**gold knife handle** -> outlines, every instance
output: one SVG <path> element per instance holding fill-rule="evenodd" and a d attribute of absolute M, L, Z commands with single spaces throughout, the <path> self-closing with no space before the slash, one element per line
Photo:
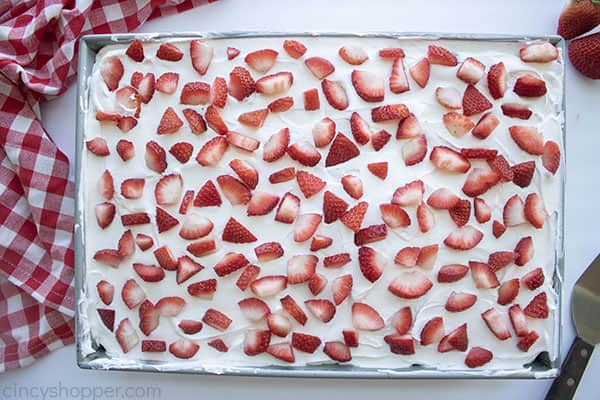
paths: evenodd
<path fill-rule="evenodd" d="M 589 359 L 595 347 L 577 336 L 572 344 L 565 360 L 562 365 L 560 375 L 555 379 L 546 396 L 545 400 L 571 400 L 574 396 L 578 385 L 582 377 Z"/>

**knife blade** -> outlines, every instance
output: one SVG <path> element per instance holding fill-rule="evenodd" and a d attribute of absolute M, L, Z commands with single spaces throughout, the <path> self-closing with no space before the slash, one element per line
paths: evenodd
<path fill-rule="evenodd" d="M 567 400 L 572 399 L 594 349 L 594 345 L 600 342 L 600 255 L 598 255 L 580 277 L 574 286 L 571 303 L 571 314 L 577 336 L 574 341 L 562 365 L 560 374 L 554 381 L 546 396 L 546 400 Z"/>

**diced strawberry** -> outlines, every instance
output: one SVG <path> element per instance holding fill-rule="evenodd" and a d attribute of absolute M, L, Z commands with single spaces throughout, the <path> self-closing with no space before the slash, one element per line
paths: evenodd
<path fill-rule="evenodd" d="M 114 218 L 116 211 L 116 207 L 111 203 L 107 202 L 103 202 L 95 205 L 95 213 L 97 222 L 100 228 L 104 229 L 109 226 L 112 222 Z"/>
<path fill-rule="evenodd" d="M 462 137 L 471 130 L 475 126 L 471 119 L 464 115 L 454 112 L 450 112 L 443 115 L 443 122 L 445 126 L 449 133 L 456 137 Z"/>
<path fill-rule="evenodd" d="M 86 141 L 86 146 L 88 150 L 95 155 L 100 157 L 104 157 L 110 155 L 110 151 L 107 144 L 106 140 L 99 137 L 97 137 L 90 140 Z"/>
<path fill-rule="evenodd" d="M 543 139 L 541 134 L 536 127 L 522 126 L 512 126 L 508 128 L 512 138 L 518 146 L 520 148 L 524 151 L 530 154 L 535 155 L 543 155 Z"/>
<path fill-rule="evenodd" d="M 266 76 L 261 78 L 256 81 L 256 92 L 267 95 L 276 96 L 284 94 L 289 90 L 293 83 L 293 74 L 290 72 L 278 72 L 278 73 Z"/>
<path fill-rule="evenodd" d="M 264 144 L 263 149 L 263 160 L 267 162 L 272 162 L 277 160 L 281 158 L 287 151 L 290 139 L 290 134 L 288 128 L 284 128 L 279 131 L 271 136 L 269 140 Z"/>
<path fill-rule="evenodd" d="M 474 347 L 470 349 L 465 358 L 465 365 L 470 368 L 476 368 L 481 367 L 486 364 L 490 362 L 493 358 L 493 353 L 485 348 L 479 347 Z"/>
<path fill-rule="evenodd" d="M 513 302 L 519 292 L 519 280 L 515 278 L 516 279 L 511 279 L 502 283 L 498 290 L 498 296 L 497 300 L 498 304 L 503 305 L 507 305 Z"/>
<path fill-rule="evenodd" d="M 508 227 L 515 226 L 522 224 L 526 222 L 524 208 L 524 203 L 517 193 L 507 200 L 503 209 L 503 221 L 504 225 Z"/>
<path fill-rule="evenodd" d="M 421 233 L 425 233 L 429 231 L 434 227 L 435 223 L 435 219 L 433 213 L 429 207 L 425 203 L 421 203 L 417 209 L 417 220 Z"/>
<path fill-rule="evenodd" d="M 484 199 L 477 197 L 474 200 L 474 214 L 478 223 L 483 224 L 491 219 L 491 208 L 487 204 Z"/>
<path fill-rule="evenodd" d="M 229 348 L 225 342 L 220 338 L 215 338 L 217 339 L 213 339 L 208 342 L 207 343 L 208 346 L 212 347 L 216 350 L 220 352 L 228 352 Z"/>
<path fill-rule="evenodd" d="M 155 250 L 153 253 L 157 261 L 162 268 L 168 270 L 177 270 L 177 261 L 173 255 L 170 249 L 167 245 L 163 245 Z"/>
<path fill-rule="evenodd" d="M 204 323 L 220 331 L 224 331 L 228 328 L 232 321 L 228 316 L 217 310 L 209 308 L 205 313 L 202 319 Z"/>
<path fill-rule="evenodd" d="M 278 53 L 277 51 L 270 49 L 261 49 L 247 54 L 244 60 L 251 68 L 257 72 L 261 73 L 265 73 L 269 71 L 273 66 L 275 64 Z"/>
<path fill-rule="evenodd" d="M 533 256 L 534 252 L 533 243 L 531 236 L 527 236 L 522 238 L 517 244 L 514 251 L 518 255 L 515 260 L 515 264 L 519 266 L 523 266 L 527 264 Z"/>
<path fill-rule="evenodd" d="M 359 199 L 363 193 L 363 187 L 361 179 L 359 177 L 352 175 L 345 175 L 341 180 L 342 185 L 344 189 L 348 195 L 355 199 Z"/>
<path fill-rule="evenodd" d="M 499 175 L 488 166 L 487 168 L 483 167 L 476 167 L 472 168 L 468 175 L 462 188 L 463 193 L 470 197 L 474 197 L 482 195 L 499 182 L 501 178 Z"/>
<path fill-rule="evenodd" d="M 408 117 L 410 114 L 408 107 L 404 104 L 389 104 L 376 107 L 371 110 L 371 118 L 373 122 L 383 122 L 397 120 L 401 121 Z"/>
<path fill-rule="evenodd" d="M 445 305 L 445 309 L 450 312 L 460 312 L 470 308 L 474 305 L 477 300 L 477 296 L 473 294 L 464 292 L 457 292 L 453 291 L 448 298 Z"/>
<path fill-rule="evenodd" d="M 114 267 L 118 267 L 122 260 L 122 256 L 120 254 L 117 250 L 109 249 L 102 249 L 95 252 L 94 257 L 93 255 L 94 260 L 105 265 Z"/>
<path fill-rule="evenodd" d="M 129 309 L 133 309 L 144 301 L 146 297 L 146 293 L 144 291 L 137 283 L 134 279 L 127 280 L 122 288 L 121 295 L 122 299 L 125 304 Z"/>
<path fill-rule="evenodd" d="M 323 266 L 326 268 L 339 268 L 344 266 L 352 261 L 349 253 L 339 253 L 332 255 L 328 256 L 323 259 Z"/>
<path fill-rule="evenodd" d="M 499 238 L 506 230 L 506 226 L 498 221 L 494 219 L 493 224 L 493 234 L 495 238 Z"/>
<path fill-rule="evenodd" d="M 532 345 L 536 342 L 539 337 L 538 333 L 535 331 L 530 331 L 520 339 L 517 345 L 518 348 L 525 352 L 527 352 Z"/>
<path fill-rule="evenodd" d="M 320 109 L 320 103 L 318 91 L 316 88 L 312 88 L 303 92 L 303 97 L 304 107 L 305 111 L 314 111 Z"/>
<path fill-rule="evenodd" d="M 395 204 L 380 204 L 379 208 L 382 219 L 389 227 L 393 229 L 402 227 L 406 227 L 410 226 L 411 221 L 409 216 L 407 212 L 399 206 Z"/>
<path fill-rule="evenodd" d="M 431 194 L 427 200 L 427 204 L 432 207 L 438 209 L 452 209 L 459 202 L 460 198 L 448 189 L 444 188 L 441 188 L 436 190 Z"/>
<path fill-rule="evenodd" d="M 448 283 L 455 282 L 461 279 L 466 275 L 469 270 L 467 266 L 459 264 L 448 264 L 441 267 L 438 272 L 437 278 L 438 282 L 443 283 Z"/>
<path fill-rule="evenodd" d="M 417 265 L 423 268 L 427 269 L 431 269 L 436 261 L 439 250 L 439 244 L 432 244 L 434 245 L 429 245 L 421 247 L 417 261 Z"/>
<path fill-rule="evenodd" d="M 462 99 L 459 91 L 453 87 L 437 87 L 435 93 L 436 99 L 440 105 L 449 109 L 458 110 L 462 108 Z"/>
<path fill-rule="evenodd" d="M 390 351 L 395 354 L 410 355 L 415 353 L 414 344 L 414 339 L 411 335 L 405 334 L 404 335 L 398 334 L 391 334 L 384 336 L 384 340 L 390 347 Z"/>
<path fill-rule="evenodd" d="M 104 309 L 98 308 L 97 311 L 101 320 L 106 327 L 108 329 L 112 332 L 114 328 L 115 311 L 111 309 Z"/>
<path fill-rule="evenodd" d="M 227 101 L 228 89 L 226 80 L 222 77 L 216 76 L 211 87 L 211 104 L 216 107 L 223 108 L 226 106 Z"/>
<path fill-rule="evenodd" d="M 255 191 L 252 196 L 248 204 L 247 213 L 248 216 L 265 215 L 269 213 L 276 207 L 279 202 L 279 197 L 271 194 L 259 191 Z"/>
<path fill-rule="evenodd" d="M 505 267 L 514 261 L 517 255 L 513 252 L 507 251 L 497 251 L 490 254 L 488 258 L 488 264 L 494 273 L 495 272 Z"/>
<path fill-rule="evenodd" d="M 391 134 L 384 129 L 382 129 L 374 134 L 372 138 L 372 145 L 374 150 L 377 151 L 381 150 L 389 141 L 391 137 Z"/>
<path fill-rule="evenodd" d="M 287 192 L 282 198 L 275 215 L 275 220 L 280 222 L 289 224 L 293 223 L 297 216 L 299 211 L 300 205 L 300 199 L 292 193 Z"/>
<path fill-rule="evenodd" d="M 178 142 L 169 148 L 169 153 L 173 155 L 180 163 L 185 163 L 191 158 L 193 150 L 193 146 L 189 143 L 185 142 Z"/>
<path fill-rule="evenodd" d="M 332 244 L 333 240 L 332 238 L 321 235 L 314 235 L 312 241 L 311 240 L 310 250 L 313 251 L 317 251 L 328 247 Z"/>
<path fill-rule="evenodd" d="M 152 98 L 155 90 L 155 77 L 153 73 L 146 73 L 141 79 L 137 87 L 138 93 L 143 104 L 148 104 Z"/>
<path fill-rule="evenodd" d="M 469 159 L 482 159 L 487 160 L 495 158 L 497 154 L 497 150 L 492 149 L 476 148 L 464 148 L 460 150 L 462 155 Z"/>
<path fill-rule="evenodd" d="M 217 279 L 208 279 L 206 280 L 200 281 L 193 283 L 188 286 L 187 291 L 190 296 L 207 299 L 209 300 L 212 299 L 217 289 Z"/>
<path fill-rule="evenodd" d="M 430 77 L 430 62 L 428 58 L 423 58 L 415 64 L 409 69 L 410 74 L 413 79 L 422 89 L 426 87 Z"/>
<path fill-rule="evenodd" d="M 256 89 L 255 82 L 248 70 L 240 66 L 235 66 L 229 75 L 230 80 L 229 83 L 229 94 L 235 98 L 239 101 L 241 101 L 255 92 Z"/>
<path fill-rule="evenodd" d="M 545 82 L 541 79 L 531 74 L 526 74 L 519 77 L 516 81 L 514 85 L 513 90 L 516 94 L 522 97 L 540 97 L 546 94 L 547 90 Z"/>
<path fill-rule="evenodd" d="M 298 162 L 303 165 L 312 167 L 316 165 L 321 160 L 321 155 L 317 149 L 311 144 L 307 141 L 300 141 L 288 147 L 287 152 L 290 157 Z"/>
<path fill-rule="evenodd" d="M 141 178 L 132 178 L 130 179 L 125 179 L 121 184 L 121 195 L 127 199 L 139 199 L 142 195 L 145 184 L 145 179 Z"/>
<path fill-rule="evenodd" d="M 205 217 L 195 213 L 191 213 L 186 216 L 184 220 L 181 228 L 179 232 L 180 237 L 186 240 L 194 240 L 199 239 L 208 235 L 212 230 L 214 225 L 211 220 Z"/>
<path fill-rule="evenodd" d="M 448 210 L 450 215 L 452 219 L 458 227 L 463 226 L 467 224 L 470 218 L 471 207 L 471 203 L 467 200 L 461 198 L 452 208 Z"/>
<path fill-rule="evenodd" d="M 254 128 L 261 128 L 267 116 L 269 111 L 266 109 L 260 109 L 262 110 L 253 111 L 244 113 L 238 116 L 238 121 L 244 125 Z"/>
<path fill-rule="evenodd" d="M 430 159 L 437 168 L 450 172 L 464 173 L 470 169 L 471 164 L 463 155 L 445 146 L 435 146 L 430 155 Z"/>
<path fill-rule="evenodd" d="M 135 149 L 134 144 L 130 141 L 123 139 L 122 139 L 117 142 L 116 148 L 117 152 L 123 161 L 125 162 L 131 159 L 135 156 Z"/>
<path fill-rule="evenodd" d="M 521 48 L 519 54 L 522 61 L 526 62 L 541 63 L 545 63 L 553 61 L 558 58 L 558 51 L 556 47 L 550 43 L 546 41 L 536 41 L 534 42 L 528 43 L 525 47 Z"/>
<path fill-rule="evenodd" d="M 183 126 L 183 122 L 172 107 L 168 107 L 162 116 L 157 129 L 157 134 L 171 134 L 176 132 Z"/>
<path fill-rule="evenodd" d="M 289 333 L 291 331 L 292 327 L 291 323 L 288 318 L 282 315 L 272 313 L 267 316 L 267 325 L 272 334 L 282 337 L 286 337 Z"/>
<path fill-rule="evenodd" d="M 509 308 L 509 314 L 510 320 L 514 330 L 518 337 L 526 336 L 529 332 L 529 330 L 526 317 L 520 306 L 517 303 Z"/>
<path fill-rule="evenodd" d="M 131 256 L 135 251 L 135 244 L 133 235 L 131 230 L 126 230 L 119 239 L 118 244 L 118 252 L 121 257 L 124 258 Z"/>
<path fill-rule="evenodd" d="M 286 96 L 288 97 L 283 97 L 275 100 L 268 104 L 267 107 L 270 112 L 276 113 L 288 111 L 290 109 L 291 109 L 294 104 L 294 99 L 290 96 Z"/>
<path fill-rule="evenodd" d="M 512 181 L 514 177 L 514 174 L 507 160 L 501 155 L 497 155 L 495 158 L 487 160 L 487 163 L 494 172 L 500 177 L 502 181 Z"/>
<path fill-rule="evenodd" d="M 485 73 L 485 65 L 478 60 L 471 57 L 467 57 L 463 62 L 457 71 L 456 76 L 460 79 L 468 84 L 474 85 L 481 80 Z"/>
<path fill-rule="evenodd" d="M 232 169 L 245 184 L 251 189 L 255 189 L 258 183 L 259 178 L 258 176 L 258 172 L 255 167 L 254 167 L 246 161 L 239 159 L 234 159 L 228 164 Z M 263 196 L 258 196 L 254 203 L 255 206 L 259 206 L 263 200 L 268 200 Z M 277 201 L 275 201 L 275 206 L 277 203 L 279 198 L 277 196 Z M 248 214 L 251 215 L 264 215 L 262 214 Z M 263 212 L 268 213 L 268 211 L 263 210 Z M 269 211 L 272 209 L 271 207 Z"/>
<path fill-rule="evenodd" d="M 440 341 L 444 335 L 444 325 L 442 317 L 434 317 L 427 322 L 423 327 L 420 333 L 420 341 L 422 346 L 426 346 Z"/>
<path fill-rule="evenodd" d="M 170 297 L 163 297 L 156 303 L 155 307 L 161 316 L 169 317 L 173 317 L 178 315 L 182 311 L 186 304 L 186 302 L 183 298 L 175 296 Z"/>
<path fill-rule="evenodd" d="M 526 316 L 533 318 L 544 319 L 548 317 L 549 311 L 547 301 L 547 296 L 545 292 L 537 294 L 523 310 Z"/>
<path fill-rule="evenodd" d="M 280 343 L 269 345 L 266 350 L 267 353 L 278 359 L 283 361 L 292 363 L 295 361 L 295 357 L 293 353 L 293 349 L 289 343 L 285 342 L 286 343 Z"/>
<path fill-rule="evenodd" d="M 133 60 L 137 62 L 142 62 L 144 59 L 144 51 L 142 42 L 138 39 L 136 39 L 132 41 L 127 49 L 125 54 L 131 58 Z"/>
<path fill-rule="evenodd" d="M 370 331 L 374 331 L 381 330 L 385 325 L 384 320 L 374 308 L 364 303 L 355 302 L 352 306 L 352 318 L 353 326 L 358 329 L 363 330 Z"/>
<path fill-rule="evenodd" d="M 548 218 L 548 214 L 544 206 L 543 201 L 537 193 L 530 193 L 527 197 L 525 201 L 524 210 L 524 214 L 527 221 L 533 226 L 538 229 L 542 228 L 544 224 L 546 219 Z"/>
<path fill-rule="evenodd" d="M 486 112 L 488 113 L 484 113 L 471 132 L 473 136 L 483 140 L 490 136 L 492 132 L 496 129 L 500 122 L 498 118 L 491 112 Z"/>
<path fill-rule="evenodd" d="M 188 256 L 183 256 L 178 258 L 177 263 L 177 270 L 176 281 L 179 285 L 184 282 L 197 273 L 204 269 L 202 265 L 194 261 Z"/>
<path fill-rule="evenodd" d="M 294 40 L 285 40 L 283 44 L 283 47 L 290 57 L 297 59 L 301 57 L 305 54 L 307 50 L 306 46 L 298 41 Z"/>
<path fill-rule="evenodd" d="M 327 225 L 339 219 L 343 215 L 344 215 L 348 207 L 348 203 L 331 192 L 329 191 L 325 191 L 323 199 L 323 211 L 324 221 Z"/>
<path fill-rule="evenodd" d="M 459 228 L 452 232 L 444 239 L 444 244 L 449 247 L 458 250 L 468 250 L 473 248 L 481 241 L 483 237 L 483 233 L 477 229 L 469 225 L 466 225 Z"/>
<path fill-rule="evenodd" d="M 240 223 L 234 218 L 230 217 L 225 226 L 223 230 L 222 236 L 222 240 L 227 242 L 234 243 L 250 243 L 254 242 L 258 240 L 251 231 Z"/>
<path fill-rule="evenodd" d="M 240 275 L 236 281 L 236 285 L 241 291 L 245 291 L 248 287 L 260 273 L 260 267 L 253 265 L 248 265 Z"/>
<path fill-rule="evenodd" d="M 139 318 L 139 327 L 142 333 L 147 336 L 150 336 L 153 331 L 158 327 L 160 319 L 160 315 L 155 308 L 153 303 L 148 300 L 144 300 L 140 305 L 138 310 Z"/>
<path fill-rule="evenodd" d="M 347 45 L 341 47 L 338 51 L 339 56 L 346 62 L 351 65 L 360 65 L 364 63 L 369 58 L 367 53 L 362 47 Z"/>
<path fill-rule="evenodd" d="M 327 280 L 323 275 L 316 273 L 317 274 L 313 275 L 309 281 L 308 285 L 309 289 L 314 296 L 315 296 L 322 292 L 323 291 L 327 284 Z"/>
<path fill-rule="evenodd" d="M 225 122 L 221 116 L 218 110 L 215 106 L 211 105 L 207 107 L 205 114 L 205 118 L 206 122 L 211 129 L 220 135 L 224 135 L 229 132 L 228 128 Z"/>
<path fill-rule="evenodd" d="M 321 120 L 314 125 L 312 132 L 314 144 L 317 147 L 323 147 L 330 143 L 333 139 L 335 132 L 336 125 L 334 121 L 327 117 Z"/>
<path fill-rule="evenodd" d="M 122 63 L 118 57 L 114 56 L 108 58 L 103 64 L 100 69 L 100 74 L 109 90 L 113 91 L 117 89 L 124 72 L 124 68 Z"/>
<path fill-rule="evenodd" d="M 155 85 L 155 89 L 160 92 L 167 94 L 173 94 L 176 90 L 178 85 L 179 77 L 179 73 L 170 72 L 166 72 L 159 77 L 156 81 Z M 186 87 L 184 87 L 184 92 L 187 86 L 191 84 L 186 84 Z M 193 104 L 191 103 L 185 103 L 181 102 L 184 104 Z M 182 95 L 183 98 L 183 92 Z"/>
<path fill-rule="evenodd" d="M 507 72 L 505 66 L 503 62 L 500 62 L 491 66 L 488 72 L 487 81 L 488 85 L 488 89 L 492 97 L 497 100 L 503 97 L 507 87 Z"/>
<path fill-rule="evenodd" d="M 292 346 L 296 349 L 308 353 L 314 353 L 321 344 L 321 340 L 317 337 L 312 335 L 295 332 L 292 335 Z"/>
<path fill-rule="evenodd" d="M 188 319 L 184 319 L 179 322 L 178 327 L 186 334 L 192 335 L 201 331 L 203 327 L 203 323 L 200 321 L 192 320 Z"/>
<path fill-rule="evenodd" d="M 481 262 L 469 261 L 469 265 L 471 272 L 472 277 L 476 287 L 480 289 L 485 289 L 494 288 L 500 286 L 500 284 L 494 272 L 490 268 L 487 264 Z"/>
<path fill-rule="evenodd" d="M 130 85 L 135 88 L 138 89 L 139 89 L 140 83 L 144 77 L 144 76 L 145 75 L 138 71 L 136 71 L 132 73 L 130 80 Z"/>
<path fill-rule="evenodd" d="M 181 92 L 180 99 L 180 104 L 193 105 L 204 105 L 210 102 L 211 90 L 210 85 L 204 82 L 187 82 L 184 86 Z"/>
<path fill-rule="evenodd" d="M 162 43 L 156 53 L 156 57 L 163 60 L 170 61 L 180 61 L 183 57 L 183 52 L 178 48 L 174 45 L 170 43 Z"/>
<path fill-rule="evenodd" d="M 516 118 L 520 119 L 527 120 L 532 116 L 532 112 L 527 105 L 519 103 L 506 103 L 501 105 L 501 108 L 504 115 L 511 118 Z"/>
<path fill-rule="evenodd" d="M 375 163 L 371 163 L 367 164 L 367 169 L 375 176 L 384 181 L 387 177 L 388 171 L 388 162 L 373 162 Z"/>
<path fill-rule="evenodd" d="M 307 316 L 297 303 L 289 294 L 279 300 L 282 306 L 296 321 L 302 325 L 306 325 L 305 324 L 307 320 Z"/>
<path fill-rule="evenodd" d="M 207 180 L 205 184 L 199 189 L 194 201 L 193 206 L 197 207 L 221 206 L 222 202 L 221 198 L 214 184 L 211 180 Z"/>
<path fill-rule="evenodd" d="M 124 227 L 125 226 L 140 225 L 150 223 L 150 218 L 148 214 L 144 212 L 141 212 L 137 213 L 125 214 L 121 215 L 121 221 Z"/>
<path fill-rule="evenodd" d="M 272 184 L 276 184 L 290 181 L 296 177 L 296 172 L 294 167 L 287 167 L 272 173 L 269 177 L 269 182 Z"/>
<path fill-rule="evenodd" d="M 196 355 L 198 351 L 200 346 L 196 343 L 190 340 L 182 338 L 174 342 L 169 345 L 169 352 L 178 358 L 183 359 L 187 359 L 191 358 Z"/>
<path fill-rule="evenodd" d="M 226 54 L 227 52 L 227 59 L 230 60 L 234 59 L 240 54 L 240 50 L 236 48 L 232 47 L 227 47 Z"/>
<path fill-rule="evenodd" d="M 287 264 L 287 284 L 297 284 L 307 282 L 315 274 L 318 259 L 315 255 L 295 255 L 288 259 Z"/>
<path fill-rule="evenodd" d="M 327 77 L 335 71 L 335 68 L 332 63 L 325 59 L 321 57 L 310 57 L 305 60 L 305 65 L 316 78 L 320 80 Z"/>
<path fill-rule="evenodd" d="M 391 93 L 399 94 L 408 91 L 410 88 L 408 80 L 405 69 L 403 58 L 396 58 L 393 63 L 392 68 L 391 74 L 389 80 L 389 85 Z"/>
<path fill-rule="evenodd" d="M 191 254 L 197 257 L 201 257 L 212 253 L 216 251 L 216 245 L 215 241 L 212 237 L 209 237 L 196 241 L 188 245 L 186 248 Z"/>
<path fill-rule="evenodd" d="M 193 68 L 201 75 L 205 75 L 209 67 L 213 57 L 213 48 L 206 43 L 202 41 L 198 40 L 191 40 L 190 43 L 190 55 Z"/>
<path fill-rule="evenodd" d="M 364 277 L 371 282 L 375 282 L 381 277 L 383 270 L 387 264 L 387 261 L 383 255 L 379 253 L 375 250 L 367 246 L 359 247 L 359 263 L 360 269 Z"/>
<path fill-rule="evenodd" d="M 314 213 L 308 213 L 306 214 L 302 214 L 297 217 L 294 229 L 294 241 L 299 243 L 306 241 L 311 238 L 316 231 L 318 227 L 322 220 L 321 215 Z"/>
<path fill-rule="evenodd" d="M 391 293 L 401 298 L 408 299 L 413 299 L 418 298 L 426 294 L 430 290 L 433 285 L 431 281 L 422 273 L 416 270 L 409 271 L 405 271 L 389 283 L 388 289 Z"/>
<path fill-rule="evenodd" d="M 356 330 L 351 329 L 347 329 L 342 331 L 342 334 L 344 339 L 344 343 L 349 347 L 358 347 L 359 345 L 358 332 L 357 334 Z"/>
<path fill-rule="evenodd" d="M 176 203 L 180 201 L 182 191 L 183 181 L 181 175 L 174 173 L 162 177 L 155 186 L 154 193 L 157 204 L 162 205 L 171 205 Z"/>
<path fill-rule="evenodd" d="M 167 165 L 166 158 L 166 152 L 157 142 L 153 141 L 149 141 L 146 145 L 145 162 L 147 167 L 152 170 L 158 173 L 162 173 L 166 169 Z"/>
<path fill-rule="evenodd" d="M 334 316 L 336 312 L 336 308 L 334 304 L 330 301 L 325 299 L 311 299 L 304 302 L 305 305 L 311 314 L 321 321 L 325 323 L 329 322 Z"/>
<path fill-rule="evenodd" d="M 287 278 L 284 276 L 265 276 L 260 278 L 253 281 L 250 286 L 251 289 L 254 294 L 260 297 L 269 297 L 274 295 L 284 290 L 287 286 Z"/>
<path fill-rule="evenodd" d="M 96 286 L 99 297 L 104 304 L 109 305 L 112 303 L 114 294 L 114 286 L 110 283 L 105 280 L 101 280 Z"/>
<path fill-rule="evenodd" d="M 269 307 L 263 300 L 256 298 L 247 298 L 238 302 L 238 306 L 239 306 L 243 315 L 249 320 L 253 322 L 257 322 L 261 320 L 267 316 L 271 312 Z"/>
<path fill-rule="evenodd" d="M 446 49 L 440 46 L 432 45 L 428 45 L 428 54 L 427 56 L 431 64 L 434 64 L 446 66 L 456 66 L 458 63 L 456 56 Z"/>
<path fill-rule="evenodd" d="M 371 225 L 361 229 L 355 233 L 354 240 L 354 244 L 357 246 L 361 246 L 378 241 L 384 240 L 387 235 L 387 226 L 384 224 L 380 224 L 378 225 Z"/>
<path fill-rule="evenodd" d="M 467 323 L 461 325 L 443 338 L 438 346 L 438 352 L 446 352 L 455 349 L 461 351 L 466 351 L 468 344 L 467 327 Z"/>
<path fill-rule="evenodd" d="M 399 335 L 403 335 L 407 334 L 410 329 L 412 325 L 413 320 L 412 313 L 410 306 L 405 306 L 392 315 L 390 323 L 396 330 Z"/>
<path fill-rule="evenodd" d="M 258 260 L 262 262 L 266 262 L 282 257 L 284 253 L 283 247 L 277 242 L 268 242 L 260 245 L 254 248 L 255 253 Z"/>
<path fill-rule="evenodd" d="M 403 186 L 397 188 L 393 195 L 391 203 L 396 204 L 403 207 L 408 206 L 415 206 L 421 204 L 424 191 L 424 183 L 420 180 L 416 180 L 408 183 Z"/>
<path fill-rule="evenodd" d="M 364 202 L 359 202 L 352 208 L 343 214 L 340 219 L 341 222 L 355 233 L 359 232 L 361 226 L 368 207 L 368 203 Z"/>
<path fill-rule="evenodd" d="M 228 275 L 248 265 L 250 263 L 243 254 L 239 253 L 229 253 L 224 256 L 224 258 L 215 265 L 214 269 L 217 275 L 221 277 Z"/>
<path fill-rule="evenodd" d="M 405 53 L 403 49 L 401 48 L 383 48 L 378 51 L 378 54 L 380 58 L 387 59 L 391 59 L 393 60 L 399 58 L 403 58 L 405 57 Z"/>
<path fill-rule="evenodd" d="M 541 286 L 544 282 L 544 274 L 542 269 L 538 267 L 526 274 L 521 278 L 521 283 L 525 286 L 530 290 L 534 290 Z"/>
<path fill-rule="evenodd" d="M 126 319 L 121 320 L 117 328 L 115 335 L 118 342 L 123 352 L 127 353 L 137 345 L 139 341 L 139 338 L 132 324 L 128 318 L 124 318 Z"/>
<path fill-rule="evenodd" d="M 135 112 L 135 117 L 139 117 L 140 107 L 140 99 L 137 90 L 132 87 L 126 86 L 119 89 L 115 92 L 115 98 L 118 105 L 127 112 Z M 120 117 L 118 124 L 119 128 L 124 132 L 126 132 L 133 128 L 137 123 L 136 119 L 129 117 Z M 127 126 L 129 124 L 121 125 L 120 124 L 123 120 L 128 121 L 131 119 L 132 123 L 131 127 Z"/>
<path fill-rule="evenodd" d="M 367 71 L 357 70 L 353 70 L 351 76 L 352 83 L 359 97 L 368 102 L 379 102 L 384 100 L 385 92 L 384 83 L 383 79 L 374 73 Z"/>
<path fill-rule="evenodd" d="M 156 225 L 159 233 L 166 232 L 174 227 L 179 224 L 179 221 L 165 210 L 159 207 L 156 207 Z"/>
<path fill-rule="evenodd" d="M 250 201 L 251 197 L 251 193 L 249 189 L 245 184 L 229 175 L 221 175 L 217 177 L 217 181 L 223 193 L 232 205 L 246 204 Z"/>
<path fill-rule="evenodd" d="M 543 149 L 542 160 L 543 165 L 548 171 L 554 175 L 558 169 L 560 165 L 561 153 L 559 145 L 555 141 L 549 140 L 545 142 Z"/>
<path fill-rule="evenodd" d="M 333 81 L 326 79 L 321 81 L 322 90 L 325 97 L 328 102 L 334 109 L 339 110 L 344 110 L 349 106 L 349 101 L 344 86 L 338 81 Z"/>
<path fill-rule="evenodd" d="M 353 279 L 351 274 L 347 274 L 345 275 L 339 276 L 335 279 L 333 281 L 331 286 L 333 295 L 333 299 L 336 306 L 340 304 L 350 295 L 353 284 Z"/>
<path fill-rule="evenodd" d="M 340 164 L 358 156 L 360 153 L 360 151 L 356 145 L 342 133 L 338 132 L 330 147 L 329 152 L 326 158 L 325 162 L 325 166 L 328 167 Z"/>
<path fill-rule="evenodd" d="M 503 317 L 496 309 L 492 307 L 481 314 L 482 317 L 488 327 L 496 337 L 500 340 L 506 340 L 512 336 L 509 331 L 508 326 Z"/>

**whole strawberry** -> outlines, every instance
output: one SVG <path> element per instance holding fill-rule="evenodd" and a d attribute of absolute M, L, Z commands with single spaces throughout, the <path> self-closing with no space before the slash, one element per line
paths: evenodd
<path fill-rule="evenodd" d="M 592 79 L 600 79 L 600 33 L 596 33 L 573 41 L 569 44 L 568 51 L 571 62 L 576 69 L 585 76 Z"/>
<path fill-rule="evenodd" d="M 600 24 L 600 0 L 570 0 L 561 13 L 559 19 L 557 33 L 568 40 L 578 36 L 591 30 L 596 26 Z"/>

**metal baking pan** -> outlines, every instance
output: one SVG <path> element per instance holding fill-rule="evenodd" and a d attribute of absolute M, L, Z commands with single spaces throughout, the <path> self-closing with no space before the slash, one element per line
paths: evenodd
<path fill-rule="evenodd" d="M 553 287 L 557 295 L 557 305 L 552 352 L 557 356 L 551 358 L 548 352 L 543 352 L 533 361 L 519 369 L 496 370 L 443 370 L 416 365 L 406 368 L 391 369 L 365 368 L 348 365 L 327 364 L 296 367 L 289 366 L 224 366 L 219 368 L 187 367 L 178 363 L 150 361 L 136 361 L 116 358 L 107 354 L 102 346 L 94 341 L 88 325 L 86 287 L 85 243 L 83 209 L 85 205 L 80 199 L 80 192 L 86 188 L 81 184 L 82 156 L 84 142 L 85 116 L 88 106 L 88 88 L 97 52 L 106 45 L 124 43 L 137 39 L 144 41 L 161 41 L 173 39 L 207 38 L 212 39 L 274 37 L 339 37 L 417 39 L 432 40 L 439 39 L 460 41 L 469 40 L 508 42 L 521 42 L 535 40 L 546 40 L 558 47 L 565 55 L 565 42 L 560 36 L 528 36 L 506 35 L 429 33 L 409 32 L 381 32 L 359 33 L 319 32 L 292 33 L 288 32 L 267 32 L 187 33 L 174 33 L 120 34 L 86 35 L 81 38 L 79 44 L 75 166 L 76 176 L 75 249 L 76 270 L 75 277 L 76 298 L 77 362 L 82 369 L 181 373 L 190 374 L 210 374 L 240 376 L 322 378 L 352 378 L 381 379 L 385 378 L 466 379 L 519 379 L 552 378 L 558 375 L 561 361 L 560 350 L 562 323 L 562 286 L 564 266 L 564 206 L 565 170 L 561 173 L 561 208 L 557 220 L 557 230 Z M 563 68 L 563 88 L 561 116 L 561 132 L 564 150 L 566 142 L 564 72 Z"/>

